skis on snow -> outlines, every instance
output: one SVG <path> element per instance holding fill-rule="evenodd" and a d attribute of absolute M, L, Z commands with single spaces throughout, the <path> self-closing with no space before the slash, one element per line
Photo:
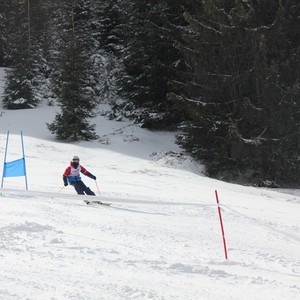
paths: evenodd
<path fill-rule="evenodd" d="M 111 205 L 111 203 L 99 201 L 100 200 L 88 200 L 84 199 L 83 201 L 88 205 L 91 204 L 96 204 L 100 205 L 109 206 Z"/>

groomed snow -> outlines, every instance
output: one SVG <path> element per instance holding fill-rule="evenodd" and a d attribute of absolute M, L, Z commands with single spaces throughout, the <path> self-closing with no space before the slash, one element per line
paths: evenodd
<path fill-rule="evenodd" d="M 11 111 L 0 109 L 0 162 L 4 160 L 6 133 L 10 129 L 7 162 L 21 157 L 20 130 L 23 130 L 29 191 L 25 190 L 25 177 L 4 178 L 4 187 L 0 192 L 0 299 L 36 299 L 125 300 L 130 299 L 175 300 L 226 300 L 277 299 L 293 300 L 300 299 L 300 190 L 273 190 L 235 185 L 207 178 L 201 174 L 202 167 L 183 155 L 179 155 L 180 150 L 176 144 L 174 134 L 163 132 L 150 132 L 131 123 L 110 121 L 100 116 L 94 120 L 101 141 L 67 144 L 55 141 L 44 123 L 52 122 L 58 108 L 41 105 L 38 109 Z M 97 177 L 98 188 L 94 181 L 84 176 L 83 181 L 97 193 L 101 193 L 101 200 L 113 203 L 110 207 L 93 205 L 87 206 L 71 187 L 63 187 L 62 174 L 74 154 L 80 156 L 82 165 Z M 228 251 L 228 261 L 224 256 L 223 244 L 215 195 L 215 189 L 219 193 Z M 0 94 L 3 87 L 3 69 L 0 69 Z M 0 163 L 0 175 L 3 171 L 3 163 Z"/>

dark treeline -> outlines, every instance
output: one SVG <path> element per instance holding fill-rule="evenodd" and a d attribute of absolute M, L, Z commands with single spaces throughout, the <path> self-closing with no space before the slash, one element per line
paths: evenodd
<path fill-rule="evenodd" d="M 241 181 L 263 186 L 299 186 L 300 170 L 300 64 L 300 2 L 296 0 L 217 0 L 213 1 L 195 0 L 144 0 L 68 0 L 0 0 L 0 66 L 7 67 L 7 82 L 4 93 L 3 106 L 9 109 L 34 108 L 45 99 L 49 105 L 57 104 L 62 110 L 47 127 L 60 140 L 69 141 L 98 139 L 90 120 L 97 114 L 98 103 L 108 103 L 112 105 L 111 118 L 126 116 L 132 118 L 142 126 L 154 130 L 181 130 L 177 141 L 185 151 L 204 163 L 208 176 L 233 181 Z"/>

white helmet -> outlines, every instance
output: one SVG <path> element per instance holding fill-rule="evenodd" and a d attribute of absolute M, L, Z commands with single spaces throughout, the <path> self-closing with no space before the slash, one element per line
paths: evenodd
<path fill-rule="evenodd" d="M 73 156 L 72 161 L 73 162 L 78 161 L 79 163 L 79 159 L 80 160 L 78 156 Z"/>

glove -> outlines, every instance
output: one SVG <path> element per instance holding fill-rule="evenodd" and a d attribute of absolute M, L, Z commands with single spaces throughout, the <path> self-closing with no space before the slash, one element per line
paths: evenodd
<path fill-rule="evenodd" d="M 96 176 L 92 175 L 94 174 L 89 173 L 85 175 L 89 176 L 88 177 L 94 180 L 96 180 Z"/>
<path fill-rule="evenodd" d="M 64 182 L 64 186 L 68 186 L 68 182 Z"/>

